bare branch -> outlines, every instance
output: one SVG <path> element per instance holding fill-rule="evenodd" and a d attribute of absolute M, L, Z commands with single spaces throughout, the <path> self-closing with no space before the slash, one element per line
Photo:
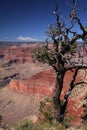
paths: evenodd
<path fill-rule="evenodd" d="M 80 28 L 83 32 L 84 35 L 87 35 L 87 33 L 85 29 L 80 20 L 78 17 L 73 17 L 77 20 L 79 27 L 80 25 Z"/>
<path fill-rule="evenodd" d="M 59 14 L 57 13 L 58 9 L 58 2 L 59 1 L 55 0 L 56 9 L 54 11 L 55 16 L 56 14 L 57 22 L 59 22 Z"/>
<path fill-rule="evenodd" d="M 66 67 L 65 69 L 66 71 L 78 68 L 79 70 L 82 69 L 87 69 L 87 66 L 79 65 L 73 65 L 75 66 Z"/>
<path fill-rule="evenodd" d="M 81 84 L 87 84 L 87 82 L 82 81 L 77 83 L 76 84 L 75 82 L 74 87 Z"/>

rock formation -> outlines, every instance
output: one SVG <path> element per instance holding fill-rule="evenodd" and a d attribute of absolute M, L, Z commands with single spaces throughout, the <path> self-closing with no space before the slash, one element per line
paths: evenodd
<path fill-rule="evenodd" d="M 19 80 L 11 80 L 11 82 L 9 84 L 9 88 L 17 92 L 19 92 L 23 94 L 24 93 L 34 93 L 41 94 L 45 95 L 50 96 L 53 94 L 53 90 L 55 85 L 55 75 L 53 70 L 49 70 L 47 71 L 43 71 L 38 73 L 34 75 L 28 79 L 23 81 Z"/>
<path fill-rule="evenodd" d="M 38 110 L 39 104 L 41 99 L 47 96 L 51 97 L 53 95 L 55 84 L 55 74 L 51 67 L 45 64 L 44 65 L 42 64 L 32 63 L 32 59 L 31 54 L 32 47 L 35 47 L 35 45 L 24 45 L 20 46 L 14 46 L 6 48 L 0 48 L 0 87 L 6 86 L 5 88 L 1 89 L 0 90 L 0 114 L 2 115 L 4 123 L 13 124 L 18 121 L 18 120 L 26 117 L 27 116 L 31 116 L 38 115 Z M 70 115 L 72 114 L 75 118 L 74 126 L 76 122 L 77 124 L 81 123 L 81 118 L 80 118 L 83 111 L 81 107 L 82 105 L 82 101 L 86 92 L 87 92 L 87 85 L 78 85 L 77 87 L 73 89 L 72 93 L 69 99 L 68 109 L 68 114 Z M 64 94 L 67 92 L 69 84 L 70 84 L 70 79 L 72 78 L 73 72 L 70 71 L 69 70 L 65 76 L 64 82 L 64 86 L 61 98 L 63 99 L 64 98 Z M 81 80 L 83 77 L 83 73 L 85 73 L 86 72 L 83 71 L 79 72 L 79 77 L 78 75 L 77 80 Z M 87 82 L 87 75 L 85 79 Z"/>

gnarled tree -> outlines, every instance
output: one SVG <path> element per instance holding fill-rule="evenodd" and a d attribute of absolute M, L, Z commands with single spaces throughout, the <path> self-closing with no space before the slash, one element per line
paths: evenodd
<path fill-rule="evenodd" d="M 76 80 L 79 70 L 83 69 L 86 70 L 87 68 L 87 61 L 84 59 L 87 59 L 87 30 L 83 25 L 77 13 L 77 5 L 76 0 L 72 0 L 73 6 L 72 4 L 72 9 L 67 18 L 63 18 L 60 13 L 59 10 L 58 2 L 57 0 L 55 1 L 56 7 L 54 14 L 56 17 L 56 22 L 54 25 L 50 25 L 48 28 L 47 32 L 50 43 L 47 39 L 46 44 L 42 45 L 44 46 L 41 45 L 37 48 L 34 51 L 34 58 L 35 58 L 39 61 L 44 63 L 48 63 L 51 67 L 52 66 L 55 71 L 56 75 L 56 82 L 54 96 L 53 95 L 54 108 L 55 112 L 54 113 L 54 117 L 57 122 L 62 122 L 64 118 L 64 115 L 68 101 L 68 98 L 71 93 L 71 92 L 75 86 L 76 87 L 79 83 L 80 84 L 86 83 L 84 81 L 78 82 L 76 82 Z M 62 90 L 64 85 L 63 86 L 64 77 L 67 71 L 73 71 L 73 77 L 70 83 L 68 91 L 65 95 L 64 98 L 63 103 L 61 103 L 60 98 Z M 75 28 L 78 24 L 79 30 L 82 32 L 80 33 L 75 30 Z M 80 39 L 81 43 L 77 43 Z M 70 5 L 68 2 L 68 6 Z"/>

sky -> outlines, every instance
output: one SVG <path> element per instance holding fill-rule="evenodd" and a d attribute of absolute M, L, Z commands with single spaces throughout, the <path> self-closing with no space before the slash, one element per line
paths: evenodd
<path fill-rule="evenodd" d="M 45 30 L 46 31 L 48 26 L 51 24 L 55 23 L 56 21 L 55 14 L 54 16 L 53 12 L 55 9 L 55 0 L 0 0 L 0 41 L 24 41 L 22 42 L 29 41 L 44 41 L 46 38 Z M 86 8 L 87 4 L 87 0 L 77 0 L 78 9 L 79 15 L 83 24 L 86 25 L 87 25 L 87 6 Z M 65 4 L 65 0 L 58 0 L 59 4 L 59 8 L 62 10 L 63 16 L 67 16 L 65 15 L 70 11 L 70 7 L 66 5 Z M 70 0 L 66 0 L 70 3 L 72 1 Z"/>

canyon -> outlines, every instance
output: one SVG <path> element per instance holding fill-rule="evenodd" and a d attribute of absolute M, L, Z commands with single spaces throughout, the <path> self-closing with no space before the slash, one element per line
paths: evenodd
<path fill-rule="evenodd" d="M 37 62 L 33 62 L 32 55 L 32 49 L 38 45 L 36 44 L 29 44 L 25 43 L 27 44 L 22 44 L 18 46 L 17 45 L 13 45 L 8 47 L 0 47 L 0 114 L 2 118 L 2 122 L 8 124 L 8 125 L 12 125 L 16 123 L 20 120 L 24 118 L 28 118 L 33 120 L 35 122 L 38 118 L 38 110 L 40 101 L 46 97 L 52 97 L 54 92 L 55 86 L 55 73 L 53 69 L 49 66 L 46 64 L 39 63 Z M 68 108 L 68 115 L 73 115 L 73 117 L 75 117 L 73 124 L 74 125 L 81 124 L 82 121 L 81 116 L 83 114 L 83 110 L 81 106 L 83 105 L 84 99 L 85 94 L 86 96 L 87 90 L 87 85 L 79 85 L 75 88 L 74 88 L 69 99 Z M 64 94 L 67 92 L 70 81 L 73 75 L 73 72 L 69 71 L 65 76 L 64 81 L 64 87 L 62 93 L 61 99 L 65 98 L 64 97 Z M 78 81 L 83 79 L 85 74 L 87 75 L 86 71 L 80 71 L 77 79 Z M 87 81 L 87 77 L 86 75 L 85 80 L 86 81 Z"/>

